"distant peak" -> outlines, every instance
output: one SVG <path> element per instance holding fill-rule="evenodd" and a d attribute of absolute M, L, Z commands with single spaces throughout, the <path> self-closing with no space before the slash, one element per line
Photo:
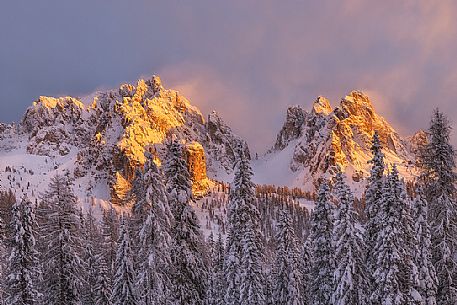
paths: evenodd
<path fill-rule="evenodd" d="M 42 107 L 50 109 L 59 108 L 63 109 L 66 105 L 70 105 L 75 106 L 78 108 L 84 109 L 84 105 L 82 102 L 75 98 L 71 97 L 61 97 L 57 98 L 45 96 L 40 96 L 39 99 L 33 102 L 33 106 L 36 107 Z"/>
<path fill-rule="evenodd" d="M 419 130 L 411 136 L 409 137 L 409 141 L 413 144 L 423 144 L 427 142 L 427 132 L 421 129 Z"/>
<path fill-rule="evenodd" d="M 221 122 L 222 120 L 218 113 L 215 110 L 211 111 L 208 115 L 208 122 Z"/>
<path fill-rule="evenodd" d="M 323 114 L 327 115 L 331 113 L 333 111 L 329 101 L 328 99 L 322 96 L 318 96 L 314 103 L 313 104 L 313 112 L 317 114 L 323 113 Z"/>
<path fill-rule="evenodd" d="M 342 103 L 352 103 L 369 106 L 371 108 L 372 108 L 372 104 L 369 97 L 364 92 L 357 90 L 352 90 L 344 99 L 343 97 Z"/>
<path fill-rule="evenodd" d="M 153 75 L 151 80 L 152 86 L 154 93 L 155 93 L 164 89 L 163 85 L 162 84 L 161 78 L 157 75 Z"/>

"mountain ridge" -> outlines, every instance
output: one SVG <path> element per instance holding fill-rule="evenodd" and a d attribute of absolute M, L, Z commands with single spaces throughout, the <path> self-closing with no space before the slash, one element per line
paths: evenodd
<path fill-rule="evenodd" d="M 151 152 L 159 166 L 166 156 L 166 142 L 173 138 L 179 139 L 183 144 L 190 165 L 196 193 L 202 194 L 210 187 L 211 179 L 230 180 L 232 170 L 241 153 L 250 157 L 248 145 L 243 139 L 236 135 L 214 110 L 205 118 L 199 109 L 177 91 L 165 88 L 157 75 L 148 79 L 141 79 L 135 84 L 121 84 L 119 88 L 92 94 L 91 101 L 70 97 L 40 97 L 28 108 L 19 124 L 0 124 L 0 151 L 6 152 L 23 147 L 21 154 L 42 157 L 39 162 L 56 162 L 52 170 L 62 170 L 63 165 L 82 185 L 80 194 L 90 194 L 97 187 L 105 190 L 99 198 L 122 204 L 135 177 L 135 171 L 142 168 L 145 152 Z M 332 107 L 329 100 L 322 96 L 317 97 L 309 111 L 300 105 L 288 106 L 284 123 L 272 147 L 258 160 L 253 160 L 254 181 L 261 184 L 274 184 L 283 186 L 300 187 L 308 191 L 314 191 L 320 178 L 332 175 L 338 166 L 342 168 L 361 195 L 368 172 L 371 139 L 375 130 L 379 132 L 387 163 L 397 164 L 403 176 L 408 179 L 414 177 L 414 156 L 419 142 L 424 140 L 422 133 L 403 139 L 382 116 L 378 115 L 369 97 L 360 91 L 351 91 L 336 107 Z"/>
<path fill-rule="evenodd" d="M 388 122 L 376 112 L 372 102 L 367 95 L 360 91 L 354 90 L 340 100 L 340 104 L 334 108 L 331 107 L 329 100 L 321 96 L 317 97 L 309 111 L 298 105 L 288 107 L 284 123 L 277 136 L 276 141 L 270 149 L 256 163 L 256 169 L 264 174 L 257 175 L 257 182 L 275 184 L 277 180 L 264 177 L 269 176 L 274 177 L 273 172 L 276 168 L 271 163 L 287 166 L 289 171 L 276 176 L 283 177 L 289 175 L 289 184 L 311 190 L 315 189 L 321 177 L 330 176 L 334 174 L 338 165 L 356 185 L 367 177 L 369 168 L 368 161 L 372 158 L 370 149 L 372 137 L 375 131 L 379 133 L 388 164 L 397 164 L 403 176 L 408 179 L 414 176 L 414 152 L 408 140 L 416 137 L 402 138 Z M 359 186 L 359 193 L 363 191 Z"/>
<path fill-rule="evenodd" d="M 145 161 L 145 152 L 151 153 L 158 165 L 167 157 L 167 144 L 173 137 L 182 142 L 191 168 L 196 193 L 204 193 L 209 186 L 210 181 L 207 176 L 216 177 L 220 173 L 231 173 L 234 164 L 242 152 L 249 156 L 249 151 L 245 141 L 232 132 L 216 112 L 211 112 L 206 121 L 201 112 L 177 91 L 164 88 L 158 75 L 146 80 L 140 79 L 136 85 L 123 84 L 117 89 L 95 93 L 91 104 L 85 104 L 79 99 L 71 97 L 40 97 L 27 109 L 21 122 L 17 125 L 2 125 L 2 136 L 3 140 L 0 144 L 5 152 L 15 150 L 22 155 L 40 156 L 42 160 L 57 162 L 65 159 L 67 163 L 66 168 L 75 179 L 88 184 L 86 192 L 92 192 L 93 184 L 105 183 L 110 192 L 101 197 L 106 200 L 121 204 L 129 190 L 137 169 L 141 169 Z M 60 164 L 55 166 L 55 170 L 63 169 Z M 238 147 L 245 147 L 244 151 L 240 152 Z"/>

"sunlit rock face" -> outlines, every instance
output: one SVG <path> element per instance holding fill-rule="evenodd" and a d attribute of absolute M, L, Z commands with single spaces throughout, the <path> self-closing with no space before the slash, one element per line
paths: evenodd
<path fill-rule="evenodd" d="M 319 96 L 313 104 L 312 113 L 315 114 L 322 114 L 327 115 L 331 113 L 332 112 L 332 108 L 328 99 L 324 98 L 326 97 Z"/>
<path fill-rule="evenodd" d="M 206 165 L 206 159 L 204 149 L 200 143 L 196 142 L 192 142 L 185 145 L 185 153 L 188 169 L 191 176 L 192 182 L 192 188 L 193 194 L 198 196 L 206 193 L 210 185 L 210 182 L 207 176 Z"/>
<path fill-rule="evenodd" d="M 234 148 L 246 142 L 235 135 L 217 114 L 211 114 L 207 123 L 199 110 L 177 91 L 164 88 L 158 75 L 150 79 L 138 81 L 136 85 L 124 84 L 116 90 L 97 93 L 91 101 L 85 105 L 78 99 L 67 97 L 60 98 L 42 97 L 28 109 L 22 121 L 21 128 L 29 137 L 28 153 L 52 156 L 56 153 L 63 155 L 67 154 L 73 149 L 77 151 L 74 173 L 76 177 L 93 176 L 99 179 L 107 179 L 114 201 L 121 202 L 123 194 L 127 192 L 135 176 L 135 170 L 144 166 L 146 150 L 151 152 L 159 166 L 167 155 L 165 142 L 173 136 L 185 143 L 195 143 L 190 146 L 190 160 L 196 172 L 192 172 L 195 190 L 202 191 L 207 184 L 206 167 L 213 173 L 222 170 L 230 172 L 239 155 Z"/>
<path fill-rule="evenodd" d="M 342 99 L 338 107 L 332 109 L 327 99 L 320 97 L 316 99 L 310 112 L 298 106 L 290 107 L 287 112 L 285 123 L 278 135 L 276 143 L 268 154 L 274 154 L 285 149 L 290 145 L 294 145 L 292 158 L 290 162 L 290 167 L 293 172 L 303 171 L 303 175 L 311 176 L 316 181 L 323 175 L 332 174 L 338 165 L 357 183 L 367 176 L 369 169 L 368 162 L 371 158 L 371 143 L 374 132 L 378 132 L 383 145 L 387 164 L 396 164 L 400 167 L 403 173 L 408 173 L 413 157 L 406 141 L 402 139 L 386 120 L 377 114 L 370 99 L 363 93 L 359 91 L 352 91 Z"/>
<path fill-rule="evenodd" d="M 85 106 L 77 99 L 70 97 L 65 97 L 57 98 L 41 96 L 27 111 L 22 121 L 22 127 L 29 136 L 29 144 L 27 148 L 29 153 L 41 155 L 52 155 L 56 153 L 63 155 L 67 155 L 72 146 L 80 146 L 83 141 L 88 136 L 87 131 L 84 127 L 84 118 L 86 114 Z"/>

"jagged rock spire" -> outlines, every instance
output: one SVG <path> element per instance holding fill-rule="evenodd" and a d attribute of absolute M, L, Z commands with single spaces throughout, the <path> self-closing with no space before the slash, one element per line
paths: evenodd
<path fill-rule="evenodd" d="M 164 87 L 162 85 L 161 78 L 157 75 L 153 75 L 151 80 L 152 84 L 152 86 L 154 93 L 156 93 L 164 89 Z"/>
<path fill-rule="evenodd" d="M 321 113 L 326 115 L 330 114 L 333 110 L 328 99 L 322 96 L 318 96 L 316 100 L 314 101 L 313 105 L 313 109 L 312 109 L 314 114 L 319 114 Z"/>

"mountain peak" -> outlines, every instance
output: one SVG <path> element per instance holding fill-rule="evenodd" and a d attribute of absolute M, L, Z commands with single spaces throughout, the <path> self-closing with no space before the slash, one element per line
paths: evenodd
<path fill-rule="evenodd" d="M 145 154 L 150 154 L 159 165 L 167 155 L 167 148 L 165 144 L 170 138 L 175 137 L 184 143 L 193 143 L 184 145 L 186 151 L 193 181 L 199 191 L 205 191 L 209 185 L 206 176 L 206 170 L 214 177 L 231 173 L 233 166 L 240 157 L 237 147 L 244 144 L 245 149 L 244 153 L 249 157 L 249 151 L 244 140 L 237 136 L 233 132 L 215 112 L 210 114 L 206 123 L 201 112 L 176 90 L 165 89 L 159 76 L 155 75 L 148 79 L 139 79 L 136 83 L 120 85 L 117 89 L 97 92 L 85 97 L 84 102 L 89 106 L 85 106 L 81 99 L 70 97 L 52 97 L 40 96 L 27 110 L 18 129 L 19 133 L 10 135 L 5 132 L 7 125 L 0 125 L 0 150 L 8 144 L 7 136 L 17 141 L 18 149 L 24 149 L 24 153 L 54 160 L 65 160 L 65 169 L 71 172 L 75 179 L 90 180 L 101 184 L 105 198 L 117 203 L 121 203 L 137 172 L 145 162 Z M 56 163 L 54 169 L 58 169 L 60 165 Z"/>
<path fill-rule="evenodd" d="M 369 173 L 369 161 L 371 157 L 370 147 L 374 132 L 378 131 L 386 156 L 386 162 L 398 165 L 402 173 L 411 172 L 410 168 L 412 157 L 411 151 L 404 140 L 397 133 L 384 118 L 377 114 L 369 97 L 363 92 L 354 90 L 344 97 L 338 107 L 332 109 L 328 100 L 320 95 L 314 102 L 310 113 L 299 107 L 289 107 L 284 125 L 278 134 L 275 146 L 267 152 L 266 160 L 274 160 L 278 162 L 284 158 L 289 160 L 289 167 L 296 179 L 295 186 L 304 186 L 312 191 L 319 178 L 323 175 L 332 174 L 336 167 L 340 167 L 350 177 L 356 182 L 362 181 Z M 265 165 L 267 168 L 272 167 L 266 161 Z"/>
<path fill-rule="evenodd" d="M 322 96 L 318 96 L 316 100 L 314 101 L 313 106 L 313 113 L 318 114 L 322 114 L 327 115 L 331 113 L 333 111 L 329 101 L 328 99 Z"/>
<path fill-rule="evenodd" d="M 152 86 L 154 93 L 155 93 L 164 89 L 163 85 L 162 84 L 161 78 L 157 75 L 153 75 L 151 80 Z"/>
<path fill-rule="evenodd" d="M 52 109 L 57 108 L 61 109 L 65 108 L 69 106 L 73 106 L 77 108 L 83 109 L 85 108 L 83 103 L 79 100 L 75 98 L 66 96 L 67 97 L 61 97 L 57 98 L 45 96 L 40 96 L 38 100 L 34 101 L 32 107 L 37 108 L 44 107 L 42 108 Z"/>
<path fill-rule="evenodd" d="M 374 114 L 374 108 L 372 103 L 370 99 L 366 94 L 361 91 L 353 90 L 340 101 L 340 107 L 346 110 L 349 114 L 358 115 L 362 112 L 367 111 L 372 114 Z"/>
<path fill-rule="evenodd" d="M 282 150 L 287 146 L 289 142 L 300 137 L 301 136 L 302 128 L 307 112 L 301 107 L 296 105 L 294 106 L 289 106 L 287 110 L 286 119 L 284 124 L 282 128 L 278 134 L 274 147 L 271 149 L 278 150 Z"/>

